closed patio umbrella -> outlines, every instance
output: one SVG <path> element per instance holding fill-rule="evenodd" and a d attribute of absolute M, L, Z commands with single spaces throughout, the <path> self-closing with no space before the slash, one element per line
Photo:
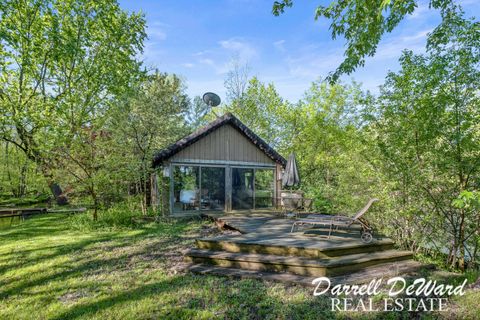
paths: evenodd
<path fill-rule="evenodd" d="M 296 154 L 292 153 L 289 156 L 286 166 L 284 174 L 282 178 L 282 186 L 285 187 L 289 187 L 298 186 L 300 183 L 300 179 L 296 162 L 295 155 Z"/>

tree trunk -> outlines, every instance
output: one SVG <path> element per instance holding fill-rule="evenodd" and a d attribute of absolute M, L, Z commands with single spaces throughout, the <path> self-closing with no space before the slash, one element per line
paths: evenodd
<path fill-rule="evenodd" d="M 19 185 L 18 192 L 19 196 L 21 197 L 26 195 L 27 188 L 26 183 L 26 179 L 28 164 L 27 159 L 21 169 Z"/>
<path fill-rule="evenodd" d="M 458 238 L 459 252 L 460 256 L 458 261 L 459 269 L 462 271 L 466 270 L 465 269 L 465 213 L 463 209 L 461 211 L 461 220 L 459 228 L 459 240 Z"/>
<path fill-rule="evenodd" d="M 160 201 L 159 199 L 158 180 L 156 172 L 153 172 L 150 176 L 150 204 L 153 210 L 156 214 L 158 214 Z"/>
<path fill-rule="evenodd" d="M 97 195 L 95 191 L 94 185 L 91 185 L 90 188 L 90 194 L 92 198 L 93 202 L 93 206 L 94 210 L 93 215 L 93 220 L 96 221 L 98 220 L 98 208 L 99 206 L 98 199 Z"/>
<path fill-rule="evenodd" d="M 53 175 L 51 172 L 50 167 L 49 169 L 45 164 L 41 165 L 41 170 L 53 195 L 58 205 L 67 205 L 68 203 L 68 199 L 66 195 L 63 192 L 59 184 L 54 180 Z"/>

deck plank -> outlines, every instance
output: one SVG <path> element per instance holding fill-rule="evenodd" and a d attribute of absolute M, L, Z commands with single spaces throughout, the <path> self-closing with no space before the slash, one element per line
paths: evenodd
<path fill-rule="evenodd" d="M 313 288 L 312 281 L 316 277 L 298 275 L 289 273 L 265 272 L 261 272 L 254 270 L 249 270 L 233 268 L 228 268 L 216 266 L 200 264 L 191 264 L 186 266 L 186 269 L 193 273 L 208 275 L 222 276 L 224 277 L 242 279 L 256 279 L 266 281 L 280 282 L 288 284 L 304 286 Z M 380 277 L 384 279 L 400 275 L 407 277 L 414 276 L 423 269 L 432 269 L 433 265 L 426 265 L 416 261 L 403 261 L 401 262 L 394 262 L 381 265 L 364 268 L 363 270 L 340 276 L 330 278 L 332 285 L 339 284 L 363 284 Z"/>

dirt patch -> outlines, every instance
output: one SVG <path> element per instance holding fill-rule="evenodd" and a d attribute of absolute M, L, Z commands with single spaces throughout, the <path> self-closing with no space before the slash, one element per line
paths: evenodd
<path fill-rule="evenodd" d="M 212 224 L 207 224 L 209 225 L 202 225 L 199 231 L 200 235 L 200 237 L 208 237 L 215 236 L 221 234 L 221 232 L 216 226 Z"/>
<path fill-rule="evenodd" d="M 82 298 L 90 296 L 89 292 L 85 290 L 82 290 L 78 291 L 68 292 L 59 297 L 58 300 L 65 304 L 70 304 L 75 302 Z"/>
<path fill-rule="evenodd" d="M 236 230 L 232 230 L 228 229 L 226 230 L 222 230 L 222 235 L 234 236 L 238 236 L 242 235 L 242 233 Z"/>
<path fill-rule="evenodd" d="M 473 283 L 468 286 L 468 288 L 473 290 L 476 291 L 480 290 L 480 277 L 476 280 L 477 281 Z"/>

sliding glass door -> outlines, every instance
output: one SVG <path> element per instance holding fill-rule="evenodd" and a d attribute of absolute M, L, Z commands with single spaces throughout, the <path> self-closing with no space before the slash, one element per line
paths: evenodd
<path fill-rule="evenodd" d="M 225 168 L 219 167 L 201 167 L 201 209 L 208 210 L 225 210 Z"/>
<path fill-rule="evenodd" d="M 173 177 L 172 175 L 173 192 L 172 199 L 174 212 L 185 212 L 197 210 L 225 210 L 230 207 L 233 210 L 244 210 L 270 208 L 274 206 L 275 196 L 275 188 L 274 169 L 270 168 L 264 168 L 194 165 L 173 165 Z M 231 199 L 231 203 L 227 203 L 227 199 Z"/>
<path fill-rule="evenodd" d="M 173 182 L 174 186 L 173 199 L 173 210 L 177 212 L 180 211 L 185 211 L 200 210 L 200 200 L 199 196 L 200 188 L 200 182 L 199 167 L 193 166 L 174 166 L 173 171 Z"/>
<path fill-rule="evenodd" d="M 255 194 L 254 192 L 255 209 L 270 208 L 274 206 L 274 170 L 272 169 L 255 169 Z"/>
<path fill-rule="evenodd" d="M 232 210 L 242 210 L 268 208 L 273 207 L 274 203 L 274 169 L 254 168 L 232 168 Z"/>
<path fill-rule="evenodd" d="M 182 212 L 196 210 L 225 210 L 225 167 L 212 167 L 180 165 L 173 165 L 173 211 L 178 212 Z"/>
<path fill-rule="evenodd" d="M 253 209 L 254 207 L 253 197 L 254 193 L 254 169 L 244 168 L 232 168 L 232 208 L 234 210 L 238 210 Z"/>

